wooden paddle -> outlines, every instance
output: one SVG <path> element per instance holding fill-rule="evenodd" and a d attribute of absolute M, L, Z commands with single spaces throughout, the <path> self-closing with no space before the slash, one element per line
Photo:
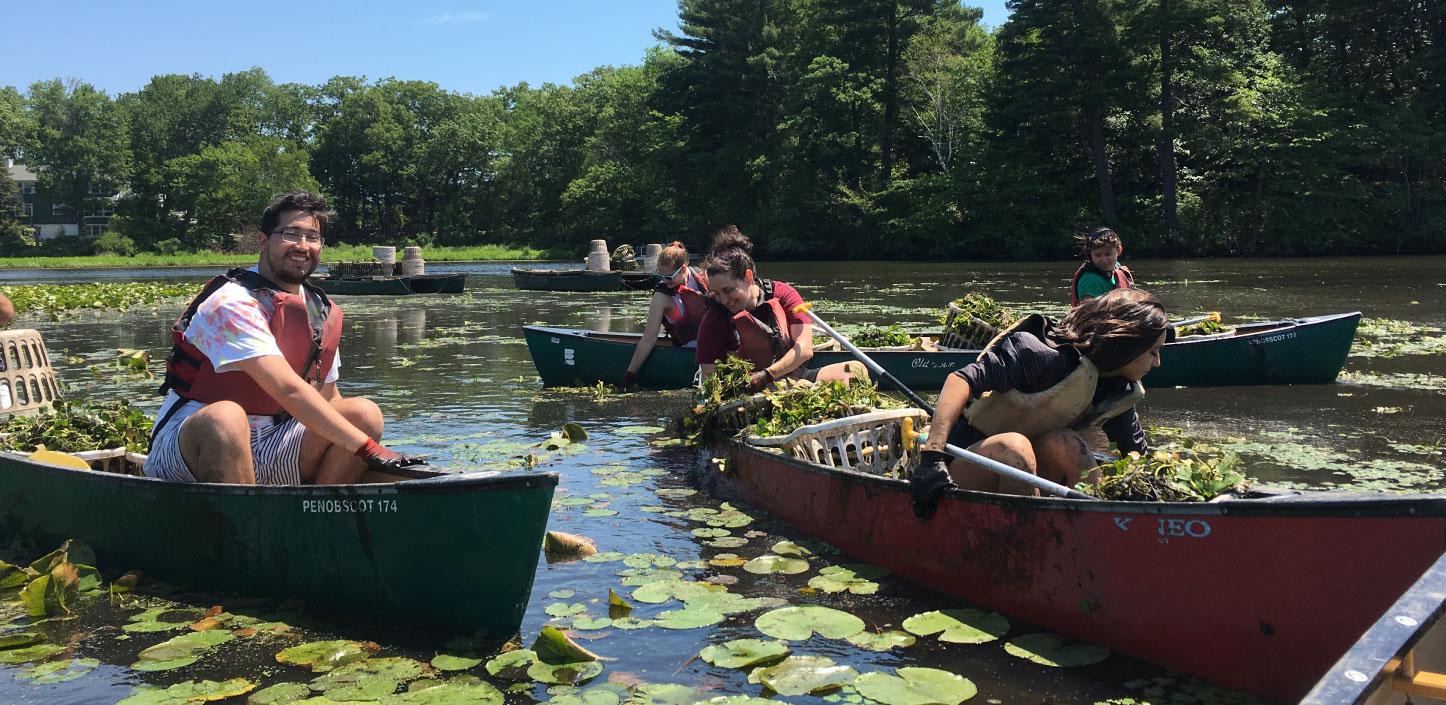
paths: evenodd
<path fill-rule="evenodd" d="M 1009 479 L 1031 486 L 1053 495 L 1076 499 L 1096 499 L 1091 496 L 998 461 L 951 444 L 946 444 L 944 450 L 949 454 L 968 461 Z M 793 308 L 793 313 L 806 313 L 813 323 L 851 353 L 871 371 L 882 379 L 886 379 L 895 387 L 932 416 L 935 408 L 908 388 L 840 333 L 831 327 L 812 311 L 812 304 L 803 303 Z"/>

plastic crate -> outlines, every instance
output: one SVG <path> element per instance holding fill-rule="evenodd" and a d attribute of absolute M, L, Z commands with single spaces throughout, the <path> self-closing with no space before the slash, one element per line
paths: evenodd
<path fill-rule="evenodd" d="M 0 414 L 32 415 L 45 408 L 49 408 L 61 395 L 59 384 L 48 358 L 48 352 L 42 336 L 38 331 L 31 329 L 0 330 Z"/>
<path fill-rule="evenodd" d="M 948 305 L 948 311 L 944 324 L 944 330 L 939 339 L 939 346 L 949 348 L 979 350 L 985 347 L 999 332 L 998 328 L 974 316 L 969 315 L 970 320 L 956 326 L 956 319 L 966 313 L 951 301 Z"/>
<path fill-rule="evenodd" d="M 719 430 L 731 434 L 736 433 L 749 426 L 772 410 L 772 403 L 765 394 L 759 393 L 720 405 L 714 414 L 713 421 L 714 427 Z"/>
<path fill-rule="evenodd" d="M 746 442 L 752 445 L 780 448 L 798 458 L 824 466 L 875 475 L 901 477 L 916 461 L 917 449 L 905 442 L 903 428 L 905 419 L 913 419 L 913 431 L 922 431 L 929 421 L 929 415 L 921 409 L 907 408 L 870 412 L 802 427 L 785 436 L 759 437 L 745 437 Z"/>

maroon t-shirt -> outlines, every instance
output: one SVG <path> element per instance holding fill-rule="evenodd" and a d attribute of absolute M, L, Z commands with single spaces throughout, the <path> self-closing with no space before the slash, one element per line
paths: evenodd
<path fill-rule="evenodd" d="M 729 352 L 736 351 L 739 346 L 739 338 L 732 320 L 733 314 L 723 305 L 715 303 L 709 306 L 700 325 L 697 340 L 696 359 L 699 364 L 715 364 L 722 361 Z M 766 285 L 764 302 L 750 311 L 752 315 L 770 326 L 774 326 L 772 308 L 765 303 L 770 298 L 776 298 L 786 313 L 787 325 L 810 323 L 805 313 L 794 313 L 793 308 L 805 302 L 797 290 L 789 284 L 771 280 L 771 295 Z"/>

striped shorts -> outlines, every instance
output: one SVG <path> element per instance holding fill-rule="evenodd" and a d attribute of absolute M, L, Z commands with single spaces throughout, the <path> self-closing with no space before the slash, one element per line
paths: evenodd
<path fill-rule="evenodd" d="M 305 429 L 295 418 L 288 418 L 279 424 L 262 424 L 260 428 L 252 425 L 250 441 L 255 478 L 258 485 L 301 485 L 299 470 L 299 453 Z M 155 436 L 143 469 L 145 476 L 180 482 L 198 482 L 186 463 L 179 448 L 179 436 L 182 420 L 173 419 Z"/>

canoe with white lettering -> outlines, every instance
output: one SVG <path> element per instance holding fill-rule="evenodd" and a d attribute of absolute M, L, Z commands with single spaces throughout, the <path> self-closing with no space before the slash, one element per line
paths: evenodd
<path fill-rule="evenodd" d="M 56 467 L 7 453 L 0 454 L 0 543 L 20 542 L 48 550 L 68 538 L 91 545 L 104 571 L 142 570 L 146 576 L 199 588 L 256 596 L 299 598 L 317 607 L 473 628 L 504 635 L 517 631 L 528 602 L 557 477 L 555 473 L 445 473 L 414 467 L 388 476 L 370 472 L 361 485 L 251 486 L 171 482 L 121 473 Z"/>
<path fill-rule="evenodd" d="M 1036 626 L 1016 625 L 1010 636 L 1041 629 L 1092 643 L 1229 687 L 1291 702 L 1300 698 L 1355 641 L 1446 549 L 1446 496 L 1338 492 L 1261 494 L 1202 503 L 1115 502 L 1014 496 L 961 490 L 948 491 L 930 521 L 914 517 L 906 480 L 832 468 L 737 441 L 714 448 L 726 463 L 701 462 L 695 472 L 703 488 L 737 495 L 804 533 L 830 543 L 854 559 L 884 567 L 903 578 Z"/>
<path fill-rule="evenodd" d="M 1187 336 L 1161 348 L 1162 365 L 1144 378 L 1145 387 L 1258 385 L 1263 384 L 1316 384 L 1333 382 L 1344 366 L 1361 314 L 1357 312 L 1240 325 L 1229 332 L 1207 336 Z M 544 386 L 589 386 L 597 382 L 618 383 L 641 335 L 526 325 L 523 333 Z M 976 360 L 979 350 L 913 350 L 892 348 L 866 349 L 874 360 L 911 389 L 940 389 L 950 373 Z M 690 387 L 697 368 L 693 349 L 677 348 L 663 336 L 638 373 L 639 385 L 657 390 Z M 854 359 L 847 351 L 816 350 L 810 366 L 817 367 Z"/>

